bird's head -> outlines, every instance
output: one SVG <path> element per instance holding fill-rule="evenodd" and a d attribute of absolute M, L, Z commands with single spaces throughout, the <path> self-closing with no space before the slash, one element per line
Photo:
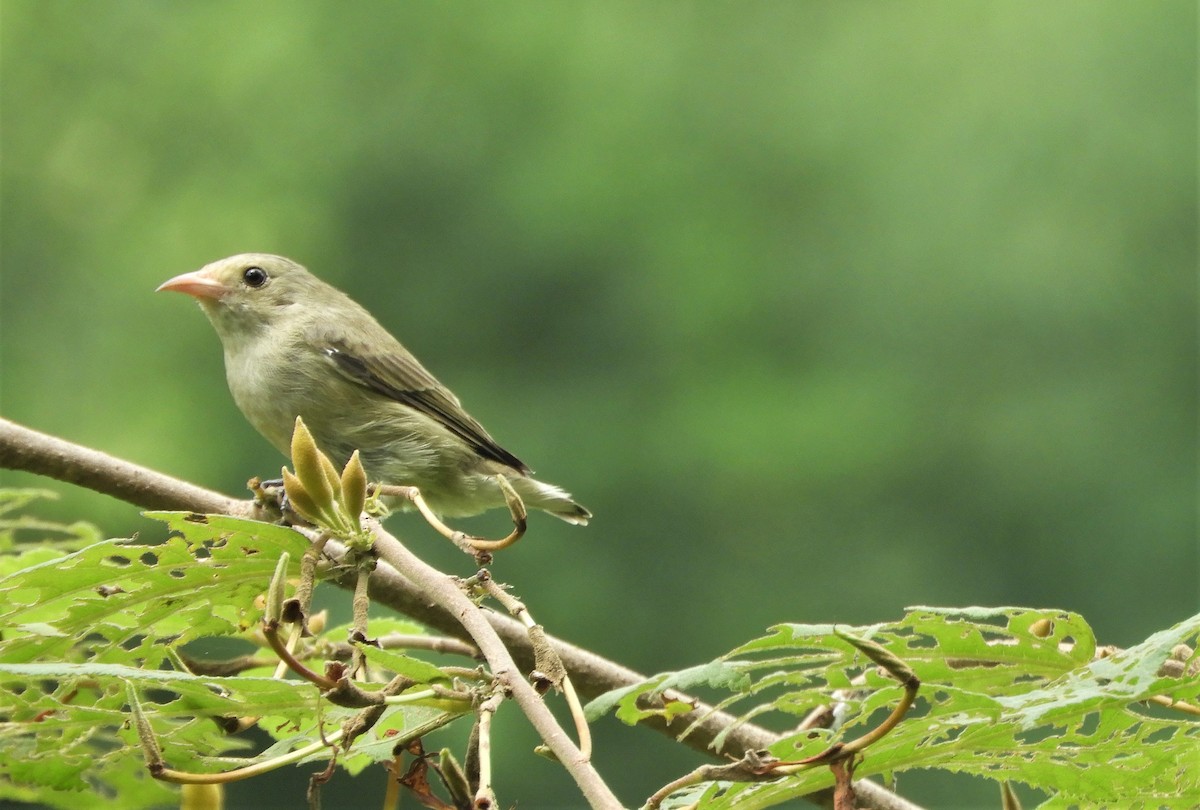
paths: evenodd
<path fill-rule="evenodd" d="M 213 262 L 198 270 L 173 277 L 159 286 L 156 291 L 178 291 L 195 297 L 223 340 L 233 337 L 252 334 L 297 314 L 314 300 L 319 300 L 324 284 L 300 265 L 284 257 L 268 254 L 248 253 L 233 256 Z"/>

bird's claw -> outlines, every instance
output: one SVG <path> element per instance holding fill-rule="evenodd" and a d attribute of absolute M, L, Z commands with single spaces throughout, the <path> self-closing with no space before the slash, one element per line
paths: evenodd
<path fill-rule="evenodd" d="M 527 511 L 523 501 L 503 475 L 496 475 L 495 479 L 504 496 L 514 523 L 514 529 L 504 538 L 493 540 L 478 537 L 450 528 L 428 506 L 418 487 L 412 486 L 382 485 L 377 489 L 380 494 L 399 496 L 411 502 L 433 528 L 465 552 L 479 558 L 486 556 L 489 560 L 492 553 L 515 544 L 524 535 L 527 525 Z"/>
<path fill-rule="evenodd" d="M 247 486 L 253 494 L 257 504 L 277 510 L 283 518 L 290 522 L 300 521 L 302 523 L 307 524 L 292 508 L 284 486 L 283 478 L 261 480 L 257 476 L 252 478 L 247 482 Z"/>

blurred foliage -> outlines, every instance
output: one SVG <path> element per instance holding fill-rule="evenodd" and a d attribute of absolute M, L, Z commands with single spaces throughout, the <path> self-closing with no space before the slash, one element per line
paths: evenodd
<path fill-rule="evenodd" d="M 1012 2 L 671 4 L 597 3 L 176 2 L 84 4 L 59 0 L 4 0 L 0 15 L 0 414 L 229 493 L 283 461 L 246 425 L 225 391 L 218 342 L 201 315 L 180 298 L 151 295 L 159 281 L 230 253 L 259 249 L 292 256 L 363 302 L 441 377 L 500 441 L 597 513 L 587 530 L 535 518 L 529 538 L 502 559 L 550 630 L 648 672 L 701 662 L 780 621 L 867 623 L 898 615 L 905 604 L 1026 604 L 1081 612 L 1104 643 L 1132 644 L 1196 611 L 1196 9 L 1194 3 Z M 690 755 L 634 732 L 601 726 L 597 764 L 627 780 L 620 795 L 645 795 Z M 64 497 L 47 518 L 91 519 L 111 534 L 162 531 L 121 503 L 61 487 Z M 571 801 L 552 770 L 507 774 L 499 778 L 545 780 L 545 806 Z M 920 783 L 913 799 L 964 801 L 962 788 Z M 462 566 L 452 549 L 420 548 L 438 564 Z M 4 473 L 0 484 L 46 486 L 33 477 Z"/>

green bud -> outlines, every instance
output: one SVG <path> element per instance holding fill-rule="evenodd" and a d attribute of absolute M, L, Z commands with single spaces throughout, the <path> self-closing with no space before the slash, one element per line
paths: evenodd
<path fill-rule="evenodd" d="M 321 469 L 326 481 L 332 492 L 334 498 L 336 498 L 340 489 L 340 476 L 335 466 L 329 458 L 322 453 L 318 453 L 321 464 Z"/>
<path fill-rule="evenodd" d="M 285 592 L 289 554 L 284 552 L 279 559 L 268 589 L 265 612 L 265 619 L 270 622 L 277 623 L 282 619 L 282 608 Z"/>
<path fill-rule="evenodd" d="M 319 450 L 301 417 L 297 417 L 291 444 L 291 457 L 298 478 L 320 512 L 324 512 L 332 507 L 334 488 L 326 474 L 325 465 L 333 466 Z"/>
<path fill-rule="evenodd" d="M 472 792 L 467 778 L 460 764 L 449 749 L 442 749 L 439 756 L 440 773 L 455 805 L 459 807 L 468 807 L 472 805 Z"/>
<path fill-rule="evenodd" d="M 354 524 L 358 524 L 365 507 L 367 484 L 366 474 L 360 460 L 359 452 L 355 449 L 341 476 L 340 485 L 342 496 L 342 501 L 347 515 Z"/>
<path fill-rule="evenodd" d="M 291 508 L 302 517 L 312 523 L 319 524 L 324 523 L 324 516 L 305 488 L 300 479 L 284 467 L 281 472 L 284 483 L 284 488 Z"/>
<path fill-rule="evenodd" d="M 127 700 L 133 716 L 133 724 L 137 732 L 143 751 L 144 758 L 148 768 L 152 770 L 162 768 L 163 760 L 160 747 L 150 723 L 145 713 L 132 683 L 126 682 Z"/>

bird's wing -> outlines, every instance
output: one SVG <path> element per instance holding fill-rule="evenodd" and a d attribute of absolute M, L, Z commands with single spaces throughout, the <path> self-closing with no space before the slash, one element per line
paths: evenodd
<path fill-rule="evenodd" d="M 463 409 L 458 399 L 435 378 L 410 354 L 396 344 L 397 351 L 373 352 L 353 349 L 344 341 L 327 338 L 321 342 L 322 350 L 341 374 L 351 380 L 428 416 L 459 437 L 483 457 L 497 461 L 525 474 L 531 472 L 525 464 L 498 444 L 475 419 Z"/>

